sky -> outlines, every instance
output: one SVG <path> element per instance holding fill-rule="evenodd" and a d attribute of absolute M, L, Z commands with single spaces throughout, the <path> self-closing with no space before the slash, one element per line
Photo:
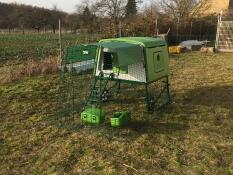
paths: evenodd
<path fill-rule="evenodd" d="M 58 9 L 66 12 L 71 13 L 75 11 L 75 6 L 85 0 L 0 0 L 0 2 L 9 3 L 15 3 L 30 5 L 34 6 L 43 7 L 48 9 L 52 9 L 54 5 L 56 5 Z M 147 2 L 151 0 L 143 0 L 144 4 Z"/>
<path fill-rule="evenodd" d="M 81 0 L 0 0 L 0 2 L 9 3 L 13 3 L 15 2 L 21 4 L 31 5 L 35 6 L 42 7 L 50 9 L 55 5 L 61 10 L 66 12 L 71 13 L 75 11 L 75 5 L 76 5 L 83 1 Z"/>

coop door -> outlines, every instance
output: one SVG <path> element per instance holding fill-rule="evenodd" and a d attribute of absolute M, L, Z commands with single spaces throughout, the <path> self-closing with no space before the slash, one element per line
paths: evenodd
<path fill-rule="evenodd" d="M 153 59 L 154 69 L 155 73 L 158 73 L 164 70 L 164 60 L 163 53 L 160 51 L 156 52 L 154 52 L 153 55 Z"/>
<path fill-rule="evenodd" d="M 108 52 L 104 52 L 103 57 L 103 70 L 112 70 L 113 68 L 113 53 Z"/>

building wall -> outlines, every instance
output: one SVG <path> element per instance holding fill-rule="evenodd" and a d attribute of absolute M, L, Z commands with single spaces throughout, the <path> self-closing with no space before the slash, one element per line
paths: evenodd
<path fill-rule="evenodd" d="M 229 0 L 229 9 L 233 9 L 233 0 Z"/>
<path fill-rule="evenodd" d="M 223 10 L 227 10 L 229 7 L 229 2 L 232 6 L 233 2 L 233 0 L 211 0 L 209 9 L 207 11 L 208 14 L 217 14 L 221 12 Z"/>

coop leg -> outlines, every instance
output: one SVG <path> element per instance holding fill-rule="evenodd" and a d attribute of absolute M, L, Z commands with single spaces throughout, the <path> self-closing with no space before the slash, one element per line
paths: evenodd
<path fill-rule="evenodd" d="M 149 95 L 148 86 L 149 85 L 145 84 L 145 96 L 147 111 L 150 112 L 151 112 L 150 106 Z"/>
<path fill-rule="evenodd" d="M 171 102 L 170 91 L 169 86 L 170 88 L 169 79 L 170 78 L 166 77 L 166 88 L 168 100 L 168 104 L 169 103 Z"/>
<path fill-rule="evenodd" d="M 118 92 L 120 92 L 121 86 L 121 82 L 119 80 L 118 85 Z"/>

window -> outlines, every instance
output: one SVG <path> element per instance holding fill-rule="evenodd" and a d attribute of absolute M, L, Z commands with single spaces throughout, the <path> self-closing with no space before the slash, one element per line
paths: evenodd
<path fill-rule="evenodd" d="M 113 68 L 113 53 L 108 52 L 104 52 L 103 57 L 103 70 L 112 70 Z"/>

